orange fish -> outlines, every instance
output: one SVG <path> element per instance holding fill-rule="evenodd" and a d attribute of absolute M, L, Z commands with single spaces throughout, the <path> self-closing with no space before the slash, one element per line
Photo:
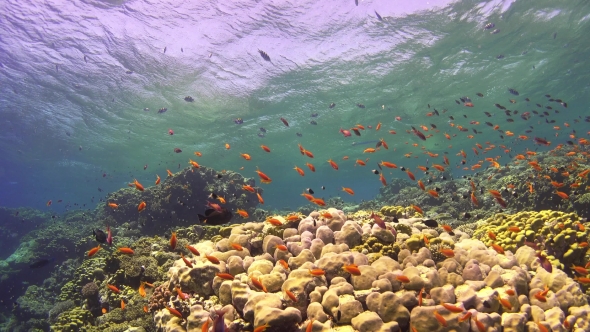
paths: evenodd
<path fill-rule="evenodd" d="M 118 208 L 118 204 L 114 203 L 108 203 L 108 206 L 114 209 Z"/>
<path fill-rule="evenodd" d="M 121 310 L 125 310 L 125 303 L 123 299 L 121 299 L 121 305 L 120 303 L 121 309 Z"/>
<path fill-rule="evenodd" d="M 202 155 L 202 153 L 198 151 L 197 151 L 193 153 L 195 154 L 194 155 L 198 156 L 199 157 L 203 156 Z"/>
<path fill-rule="evenodd" d="M 441 315 L 437 312 L 439 311 L 434 310 L 434 315 L 437 321 L 444 327 L 448 326 L 447 325 L 447 322 L 445 318 Z M 473 107 L 473 105 L 470 106 Z"/>
<path fill-rule="evenodd" d="M 281 259 L 280 261 L 279 259 L 279 263 L 285 270 L 289 270 L 289 266 L 288 264 L 285 260 Z"/>
<path fill-rule="evenodd" d="M 199 256 L 200 254 L 198 250 L 192 246 L 191 246 L 187 244 L 188 245 L 185 245 L 186 248 L 193 253 L 193 255 Z"/>
<path fill-rule="evenodd" d="M 461 322 L 465 321 L 471 318 L 472 314 L 472 312 L 470 311 L 468 312 L 463 316 L 458 318 L 458 321 Z"/>
<path fill-rule="evenodd" d="M 325 271 L 321 269 L 309 269 L 309 273 L 313 275 L 314 276 L 323 276 L 325 275 Z"/>
<path fill-rule="evenodd" d="M 361 166 L 366 166 L 366 164 L 363 160 L 357 159 L 355 164 L 357 164 Z"/>
<path fill-rule="evenodd" d="M 107 287 L 112 291 L 115 293 L 119 294 L 120 292 L 120 291 L 116 286 L 109 284 L 107 284 Z"/>
<path fill-rule="evenodd" d="M 367 148 L 362 152 L 365 153 L 372 153 L 376 152 L 376 149 L 374 148 Z"/>
<path fill-rule="evenodd" d="M 520 232 L 521 229 L 517 226 L 511 226 L 507 228 L 509 229 L 508 230 L 512 232 Z"/>
<path fill-rule="evenodd" d="M 384 185 L 382 186 L 386 186 L 387 184 L 386 180 L 382 173 L 381 173 L 379 178 L 381 183 Z"/>
<path fill-rule="evenodd" d="M 255 193 L 255 189 L 249 185 L 243 185 L 242 188 L 243 189 L 250 192 Z"/>
<path fill-rule="evenodd" d="M 170 246 L 172 251 L 174 251 L 176 247 L 177 243 L 177 239 L 176 232 L 172 232 L 170 240 Z"/>
<path fill-rule="evenodd" d="M 200 168 L 200 165 L 196 162 L 191 159 L 189 159 L 189 164 L 190 164 L 195 168 Z"/>
<path fill-rule="evenodd" d="M 381 143 L 381 147 L 382 146 L 386 149 L 388 149 L 388 145 L 387 144 L 382 137 L 379 142 Z"/>
<path fill-rule="evenodd" d="M 230 148 L 230 144 L 229 143 L 225 143 L 225 147 L 228 151 Z"/>
<path fill-rule="evenodd" d="M 337 164 L 331 159 L 329 159 L 328 162 L 331 166 L 333 169 L 337 170 L 339 169 Z"/>
<path fill-rule="evenodd" d="M 454 257 L 455 255 L 453 250 L 448 248 L 443 248 L 439 249 L 439 252 L 445 256 L 445 257 L 450 258 Z"/>
<path fill-rule="evenodd" d="M 98 246 L 91 249 L 88 253 L 88 257 L 90 257 L 94 255 L 101 249 L 100 244 Z"/>
<path fill-rule="evenodd" d="M 146 304 L 143 308 L 143 310 L 145 313 L 149 313 L 149 310 L 147 305 Z"/>
<path fill-rule="evenodd" d="M 441 302 L 440 304 L 446 309 L 454 313 L 461 313 L 465 310 L 463 308 L 447 303 Z"/>
<path fill-rule="evenodd" d="M 342 191 L 344 191 L 351 195 L 354 195 L 354 191 L 350 188 L 344 187 L 342 187 Z"/>
<path fill-rule="evenodd" d="M 281 251 L 288 251 L 288 249 L 285 245 L 277 244 L 276 243 L 275 248 Z"/>
<path fill-rule="evenodd" d="M 122 248 L 118 248 L 119 252 L 123 253 L 124 254 L 128 254 L 133 255 L 134 253 L 134 252 L 131 248 L 125 247 L 120 247 Z"/>
<path fill-rule="evenodd" d="M 573 265 L 573 263 L 571 269 L 575 271 L 577 273 L 584 276 L 588 275 L 588 271 L 585 267 Z"/>
<path fill-rule="evenodd" d="M 495 241 L 497 238 L 495 234 L 493 232 L 489 231 L 488 232 L 487 234 L 489 238 Z"/>
<path fill-rule="evenodd" d="M 569 199 L 569 196 L 565 193 L 560 191 L 556 191 L 556 194 L 563 199 Z"/>
<path fill-rule="evenodd" d="M 324 206 L 326 205 L 324 200 L 320 198 L 314 198 L 311 202 L 315 204 L 320 206 Z"/>
<path fill-rule="evenodd" d="M 424 215 L 424 214 L 423 210 L 419 207 L 415 205 L 412 204 L 411 207 L 417 212 L 423 215 Z"/>
<path fill-rule="evenodd" d="M 140 286 L 139 287 L 138 292 L 141 297 L 146 297 L 145 286 L 145 282 L 140 282 Z"/>
<path fill-rule="evenodd" d="M 397 277 L 396 275 L 396 280 L 402 283 L 409 283 L 410 281 L 410 280 L 407 276 L 403 275 L 398 275 Z"/>
<path fill-rule="evenodd" d="M 390 168 L 396 169 L 397 167 L 397 165 L 393 163 L 385 161 L 383 161 L 382 160 L 381 165 L 385 167 Z"/>
<path fill-rule="evenodd" d="M 431 190 L 426 191 L 432 196 L 436 198 L 440 197 L 439 196 L 438 192 L 434 190 L 431 189 Z"/>
<path fill-rule="evenodd" d="M 285 292 L 289 298 L 290 299 L 294 302 L 298 302 L 297 298 L 294 293 L 287 289 L 286 288 Z"/>
<path fill-rule="evenodd" d="M 257 195 L 258 200 L 260 204 L 264 204 L 264 200 L 260 194 L 258 193 L 256 193 Z"/>
<path fill-rule="evenodd" d="M 313 164 L 309 163 L 306 163 L 306 167 L 307 165 L 309 169 L 313 172 L 315 172 L 315 168 Z"/>
<path fill-rule="evenodd" d="M 419 186 L 421 190 L 425 191 L 425 186 L 421 180 L 418 180 L 418 186 Z"/>
<path fill-rule="evenodd" d="M 266 175 L 266 174 L 262 172 L 257 168 L 256 172 L 259 176 L 260 178 L 262 183 L 267 184 L 271 183 L 272 182 L 271 178 Z"/>
<path fill-rule="evenodd" d="M 181 319 L 185 319 L 184 318 L 181 312 L 180 312 L 176 309 L 166 306 L 164 307 L 173 315 Z"/>
<path fill-rule="evenodd" d="M 220 263 L 219 259 L 216 258 L 216 257 L 208 255 L 205 255 L 206 259 L 210 261 L 210 262 L 214 264 L 218 264 Z"/>
<path fill-rule="evenodd" d="M 160 184 L 161 180 L 162 179 L 158 176 L 160 175 L 157 175 L 157 180 L 156 178 L 155 185 L 156 185 Z"/>
<path fill-rule="evenodd" d="M 303 149 L 305 150 L 301 151 L 308 157 L 310 158 L 314 158 L 314 156 L 312 152 L 308 150 Z"/>
<path fill-rule="evenodd" d="M 237 209 L 237 213 L 242 217 L 244 218 L 248 218 L 249 216 L 248 212 L 242 209 Z"/>
<path fill-rule="evenodd" d="M 411 180 L 415 180 L 415 176 L 414 175 L 411 171 L 407 170 L 406 171 L 406 172 L 408 176 Z"/>
<path fill-rule="evenodd" d="M 491 245 L 494 250 L 498 253 L 500 254 L 504 254 L 504 250 L 500 245 L 493 243 Z"/>
<path fill-rule="evenodd" d="M 263 292 L 267 293 L 267 289 L 266 288 L 262 283 L 260 280 L 253 276 L 250 277 L 253 285 L 257 288 L 263 290 Z"/>
<path fill-rule="evenodd" d="M 251 160 L 251 156 L 248 154 L 244 153 L 240 153 L 240 154 L 244 159 L 248 161 Z"/>
<path fill-rule="evenodd" d="M 239 251 L 243 251 L 243 247 L 240 244 L 236 243 L 230 243 L 230 246 L 236 250 Z"/>
<path fill-rule="evenodd" d="M 360 276 L 361 274 L 361 273 L 357 265 L 355 264 L 351 264 L 349 265 L 345 265 L 341 268 L 345 271 L 351 274 L 351 275 Z"/>
<path fill-rule="evenodd" d="M 283 225 L 281 221 L 275 218 L 272 218 L 265 220 L 271 224 L 271 225 L 276 226 L 281 226 Z"/>
<path fill-rule="evenodd" d="M 270 148 L 267 146 L 263 145 L 259 146 L 265 151 L 267 152 L 271 152 Z"/>
<path fill-rule="evenodd" d="M 297 166 L 296 165 L 294 169 L 298 172 L 300 176 L 304 176 L 305 174 L 303 170 Z"/>
<path fill-rule="evenodd" d="M 234 280 L 234 276 L 228 273 L 217 273 L 216 276 L 222 279 L 227 280 Z"/>
<path fill-rule="evenodd" d="M 140 191 L 144 191 L 144 189 L 143 185 L 139 183 L 136 179 L 134 179 L 134 183 L 132 184 L 134 184 L 136 189 Z"/>
<path fill-rule="evenodd" d="M 473 204 L 477 207 L 478 205 L 478 201 L 476 197 L 472 191 L 471 196 L 471 200 Z"/>
<path fill-rule="evenodd" d="M 170 177 L 174 176 L 173 175 L 173 173 L 169 170 L 167 168 L 167 175 Z"/>
<path fill-rule="evenodd" d="M 488 191 L 492 196 L 497 197 L 501 197 L 501 193 L 499 191 L 495 190 L 488 190 Z"/>
<path fill-rule="evenodd" d="M 143 211 L 146 207 L 146 203 L 144 201 L 140 202 L 140 203 L 137 208 L 138 212 L 139 212 Z"/>

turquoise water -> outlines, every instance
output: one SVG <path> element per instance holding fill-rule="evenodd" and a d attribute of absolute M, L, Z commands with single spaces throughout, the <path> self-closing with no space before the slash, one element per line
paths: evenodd
<path fill-rule="evenodd" d="M 274 180 L 265 186 L 265 208 L 295 207 L 306 203 L 299 193 L 310 187 L 321 197 L 342 196 L 346 202 L 374 198 L 381 184 L 372 171 L 382 159 L 410 168 L 427 163 L 421 147 L 438 155 L 447 152 L 457 177 L 464 172 L 456 153 L 463 149 L 469 155 L 467 167 L 477 162 L 471 150 L 475 143 L 505 144 L 513 149 L 512 155 L 539 146 L 514 138 L 533 126 L 529 137 L 544 137 L 556 144 L 565 142 L 572 129 L 586 137 L 587 126 L 583 119 L 588 112 L 590 5 L 585 1 L 467 1 L 412 5 L 408 2 L 361 1 L 358 6 L 340 1 L 283 3 L 243 2 L 223 5 L 128 1 L 91 1 L 75 4 L 58 1 L 39 2 L 5 1 L 3 18 L 0 22 L 0 116 L 0 206 L 44 208 L 49 199 L 55 211 L 82 206 L 93 209 L 100 199 L 135 178 L 147 185 L 170 170 L 188 167 L 189 157 L 216 170 L 233 170 L 258 180 L 255 171 L 257 166 Z M 494 103 L 524 112 L 550 105 L 561 113 L 549 110 L 553 125 L 534 114 L 527 122 L 515 114 L 513 123 L 506 122 L 507 117 Z M 407 132 L 411 126 L 436 124 L 440 132 L 423 142 Z M 390 148 L 367 156 L 362 150 L 372 145 L 352 146 L 353 142 L 376 140 L 384 137 Z M 381 121 L 381 131 L 364 130 L 361 137 L 343 137 L 338 131 L 358 124 L 375 126 Z M 502 140 L 485 120 L 517 134 Z M 501 149 L 490 152 L 502 165 L 510 159 Z M 454 103 L 463 95 L 473 99 L 473 109 Z M 568 108 L 547 101 L 545 93 L 568 102 Z M 314 160 L 300 155 L 297 143 L 314 153 Z M 449 125 L 449 114 L 455 118 L 454 123 L 470 129 L 463 133 Z M 356 158 L 371 158 L 366 167 L 353 166 Z M 386 178 L 407 176 L 398 170 L 385 171 Z M 449 110 L 440 116 L 425 117 L 432 109 Z M 356 190 L 355 196 L 342 195 L 342 185 Z M 341 168 L 335 172 L 326 161 L 331 158 L 338 162 Z M 311 174 L 303 163 L 310 161 L 318 168 Z M 292 169 L 296 165 L 307 171 L 303 178 Z M 257 53 L 263 49 L 272 59 L 268 63 Z M 270 155 L 259 148 L 262 143 L 273 149 Z M 264 138 L 258 137 L 259 126 L 268 130 Z M 253 160 L 245 161 L 239 153 L 249 153 Z M 469 140 L 473 127 L 482 132 Z M 458 134 L 449 142 L 442 133 Z M 510 95 L 508 88 L 518 89 L 520 96 Z M 488 22 L 495 23 L 495 29 L 483 29 Z M 234 124 L 234 118 L 243 118 L 244 124 Z M 290 127 L 283 126 L 281 116 L 289 121 Z M 183 101 L 184 96 L 193 96 L 194 102 Z M 202 151 L 202 158 L 194 157 L 194 151 Z M 177 147 L 184 151 L 176 155 L 172 150 Z M 429 161 L 443 163 L 440 156 Z M 410 152 L 419 158 L 404 158 Z M 374 10 L 384 18 L 379 22 Z M 157 113 L 164 106 L 168 112 Z"/>

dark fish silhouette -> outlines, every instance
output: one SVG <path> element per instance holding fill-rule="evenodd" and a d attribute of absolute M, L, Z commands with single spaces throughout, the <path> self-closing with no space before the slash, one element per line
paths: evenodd
<path fill-rule="evenodd" d="M 374 11 L 376 16 L 379 21 L 383 21 L 382 17 L 381 16 L 378 12 Z"/>
<path fill-rule="evenodd" d="M 221 208 L 221 212 L 217 211 L 214 209 L 208 209 L 205 211 L 205 215 L 198 214 L 199 221 L 200 221 L 209 225 L 219 225 L 227 223 L 232 219 L 233 215 L 229 210 L 225 208 Z"/>
<path fill-rule="evenodd" d="M 35 262 L 29 265 L 29 268 L 32 269 L 41 268 L 47 265 L 55 260 L 55 258 L 52 258 L 48 259 L 42 259 Z"/>
<path fill-rule="evenodd" d="M 101 230 L 99 229 L 95 229 L 97 230 L 93 230 L 93 234 L 95 238 L 96 241 L 100 243 L 105 243 L 107 239 L 107 234 Z"/>
<path fill-rule="evenodd" d="M 422 221 L 426 226 L 431 227 L 438 227 L 438 223 L 436 220 L 428 219 L 427 219 Z"/>
<path fill-rule="evenodd" d="M 263 59 L 270 62 L 271 60 L 269 55 L 265 52 L 259 49 L 258 51 Z"/>

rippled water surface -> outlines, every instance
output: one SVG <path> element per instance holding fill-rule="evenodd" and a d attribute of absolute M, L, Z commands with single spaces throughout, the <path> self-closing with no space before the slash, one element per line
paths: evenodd
<path fill-rule="evenodd" d="M 588 108 L 590 6 L 587 1 L 365 1 L 279 1 L 38 1 L 4 0 L 0 6 L 0 205 L 43 207 L 48 200 L 64 200 L 55 210 L 76 202 L 92 209 L 105 194 L 125 186 L 133 178 L 152 184 L 156 176 L 186 167 L 195 150 L 203 153 L 198 163 L 220 170 L 233 170 L 254 178 L 256 166 L 273 178 L 273 183 L 265 186 L 266 207 L 295 207 L 306 202 L 299 194 L 308 187 L 326 197 L 341 195 L 341 186 L 354 188 L 356 195 L 343 197 L 348 201 L 373 198 L 382 184 L 371 171 L 383 159 L 409 168 L 434 162 L 424 151 L 443 155 L 446 151 L 457 176 L 464 174 L 457 152 L 470 151 L 475 143 L 505 144 L 511 155 L 537 147 L 529 140 L 515 139 L 519 135 L 537 136 L 563 144 L 573 130 L 586 136 Z M 365 155 L 362 150 L 375 144 L 356 144 L 385 138 L 390 148 Z M 343 137 L 338 130 L 358 125 L 373 126 L 357 136 Z M 424 141 L 405 131 L 425 125 L 433 135 Z M 303 168 L 306 161 L 316 164 L 317 173 L 306 172 L 303 178 L 292 169 L 296 165 Z M 511 123 L 495 103 L 520 112 Z M 517 134 L 510 138 L 486 125 L 486 121 Z M 297 143 L 314 153 L 314 160 L 300 155 Z M 454 102 L 464 96 L 472 98 L 473 108 Z M 407 176 L 398 170 L 385 171 L 386 178 Z M 568 107 L 549 101 L 545 94 L 566 101 Z M 540 113 L 525 121 L 519 114 L 535 110 Z M 370 159 L 366 167 L 353 166 L 356 159 Z M 341 168 L 334 172 L 326 160 L 336 160 Z M 469 165 L 482 158 L 469 153 Z M 271 59 L 266 62 L 257 50 L 265 51 Z M 273 151 L 269 154 L 258 147 L 267 144 Z M 245 161 L 239 153 L 249 153 L 253 160 Z M 519 91 L 519 97 L 508 92 L 509 87 Z M 425 116 L 436 108 L 440 115 Z M 468 128 L 468 133 L 457 130 L 458 125 Z M 243 118 L 243 124 L 234 124 L 235 118 Z M 267 129 L 264 137 L 260 137 L 260 127 Z M 194 97 L 194 102 L 184 101 L 184 96 Z M 457 136 L 447 141 L 443 133 Z M 486 23 L 493 23 L 495 28 L 485 29 Z M 498 148 L 492 157 L 505 153 Z M 289 128 L 278 120 L 287 119 Z"/>

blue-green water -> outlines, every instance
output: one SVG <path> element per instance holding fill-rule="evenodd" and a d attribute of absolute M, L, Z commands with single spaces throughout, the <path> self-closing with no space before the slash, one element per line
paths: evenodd
<path fill-rule="evenodd" d="M 170 170 L 187 167 L 189 158 L 219 170 L 234 170 L 253 178 L 257 166 L 274 180 L 265 186 L 265 207 L 295 207 L 306 202 L 299 194 L 306 188 L 313 188 L 319 197 L 341 196 L 341 186 L 354 188 L 356 196 L 342 195 L 346 202 L 373 198 L 382 184 L 371 171 L 381 159 L 412 168 L 427 164 L 421 146 L 434 153 L 448 153 L 452 167 L 460 163 L 456 153 L 463 149 L 468 153 L 468 167 L 481 158 L 470 151 L 476 142 L 506 145 L 513 149 L 512 156 L 536 145 L 514 138 L 533 126 L 529 137 L 545 137 L 556 144 L 565 142 L 572 130 L 586 137 L 588 107 L 590 7 L 587 1 L 470 1 L 425 3 L 376 1 L 352 1 L 246 2 L 223 4 L 130 1 L 34 2 L 5 0 L 0 23 L 0 206 L 45 208 L 46 201 L 53 200 L 52 210 L 63 211 L 64 206 L 94 208 L 99 199 L 135 178 L 147 185 Z M 435 124 L 440 131 L 423 142 L 407 132 L 411 126 Z M 374 126 L 381 121 L 381 131 L 364 130 L 361 137 L 343 137 L 337 130 L 359 124 Z M 355 146 L 351 143 L 384 138 L 390 147 L 370 155 L 361 152 L 370 145 Z M 541 110 L 552 105 L 549 117 L 532 116 L 527 122 L 519 117 L 524 111 Z M 517 134 L 502 140 L 485 120 Z M 512 124 L 494 102 L 520 112 Z M 455 103 L 461 96 L 469 96 L 476 107 L 469 108 Z M 568 102 L 568 108 L 547 101 L 545 93 Z M 314 153 L 314 160 L 300 155 L 297 143 Z M 449 115 L 455 124 L 465 126 L 470 132 L 461 132 L 449 125 Z M 353 166 L 356 159 L 371 158 L 367 167 Z M 386 171 L 386 178 L 407 176 L 398 170 Z M 440 116 L 426 117 L 434 108 L 448 111 Z M 502 155 L 501 165 L 510 159 L 498 148 L 490 156 Z M 331 158 L 338 162 L 341 168 L 335 172 L 326 161 Z M 292 169 L 296 165 L 307 171 L 303 178 Z M 268 63 L 257 52 L 264 49 L 272 60 Z M 309 172 L 304 162 L 316 164 L 316 173 Z M 273 149 L 270 155 L 259 148 L 262 143 Z M 268 130 L 264 138 L 258 136 L 260 126 Z M 245 161 L 239 153 L 250 153 L 252 161 Z M 442 133 L 458 134 L 449 142 Z M 510 95 L 508 88 L 518 89 L 520 96 Z M 237 117 L 245 119 L 242 125 L 233 124 Z M 281 116 L 289 121 L 290 127 L 283 126 Z M 184 96 L 193 96 L 194 102 L 183 101 Z M 194 157 L 194 151 L 202 151 L 202 158 Z M 177 147 L 184 151 L 176 155 L 172 150 Z M 491 21 L 495 29 L 483 29 Z M 556 120 L 556 124 L 545 124 L 546 119 Z M 404 158 L 410 152 L 419 158 Z M 454 176 L 464 174 L 460 166 Z M 472 127 L 483 133 L 473 135 Z M 374 10 L 384 18 L 379 22 Z M 442 163 L 441 157 L 429 161 Z M 157 113 L 164 106 L 168 112 Z"/>

